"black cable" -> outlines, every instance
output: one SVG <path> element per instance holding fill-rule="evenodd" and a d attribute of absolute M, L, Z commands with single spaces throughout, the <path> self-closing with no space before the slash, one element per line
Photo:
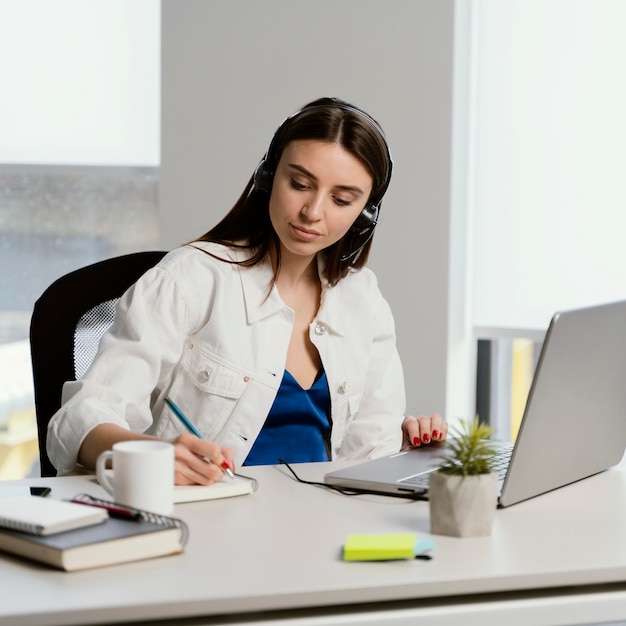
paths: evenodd
<path fill-rule="evenodd" d="M 284 465 L 298 482 L 309 485 L 322 487 L 339 492 L 343 495 L 351 496 L 368 494 L 371 495 L 380 495 L 413 500 L 428 500 L 426 493 L 408 493 L 404 494 L 383 492 L 365 489 L 351 488 L 347 488 L 320 482 L 305 480 L 299 477 L 290 465 L 283 459 L 279 457 L 279 464 Z"/>

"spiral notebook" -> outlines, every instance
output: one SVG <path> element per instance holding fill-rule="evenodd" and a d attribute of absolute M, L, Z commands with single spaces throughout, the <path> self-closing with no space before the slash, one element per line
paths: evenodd
<path fill-rule="evenodd" d="M 65 501 L 35 497 L 28 495 L 16 495 L 0 499 L 0 527 L 14 530 L 35 535 L 46 536 L 78 528 L 103 523 L 109 516 L 105 510 L 85 506 Z"/>

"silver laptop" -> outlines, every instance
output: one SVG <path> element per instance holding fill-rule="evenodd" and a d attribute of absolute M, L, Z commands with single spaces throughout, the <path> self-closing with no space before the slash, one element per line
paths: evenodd
<path fill-rule="evenodd" d="M 552 319 L 545 338 L 533 379 L 520 429 L 514 446 L 505 442 L 497 443 L 507 464 L 500 474 L 499 506 L 505 507 L 567 485 L 607 469 L 621 461 L 626 447 L 626 301 L 613 303 L 557 313 Z M 326 474 L 323 481 L 327 484 L 359 491 L 417 498 L 427 497 L 428 474 L 434 470 L 438 459 L 444 452 L 444 445 L 439 444 L 368 461 Z"/>

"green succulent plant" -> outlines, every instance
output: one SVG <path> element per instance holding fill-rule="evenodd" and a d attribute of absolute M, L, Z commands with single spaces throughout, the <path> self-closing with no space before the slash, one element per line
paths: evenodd
<path fill-rule="evenodd" d="M 452 429 L 452 437 L 446 441 L 446 449 L 437 470 L 448 475 L 456 475 L 469 476 L 491 473 L 496 450 L 490 438 L 494 431 L 487 423 L 480 423 L 478 417 L 472 420 L 468 419 L 461 421 L 458 427 Z"/>

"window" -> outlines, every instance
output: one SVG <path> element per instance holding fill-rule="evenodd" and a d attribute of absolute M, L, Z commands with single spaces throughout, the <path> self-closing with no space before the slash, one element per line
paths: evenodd
<path fill-rule="evenodd" d="M 626 49 L 621 27 L 626 19 L 626 4 L 618 0 L 476 0 L 472 5 L 470 90 L 469 200 L 473 225 L 471 265 L 471 315 L 474 334 L 479 340 L 477 409 L 492 412 L 492 424 L 515 435 L 515 407 L 521 393 L 523 406 L 542 337 L 555 311 L 625 298 L 626 250 L 621 240 L 626 226 L 626 190 L 621 182 L 622 154 L 626 139 L 626 91 L 621 68 Z M 532 345 L 532 355 L 519 359 L 520 345 Z M 524 375 L 514 375 L 522 360 L 526 363 Z M 485 378 L 490 378 L 485 392 Z"/>
<path fill-rule="evenodd" d="M 58 0 L 53 3 L 42 0 L 0 1 L 0 74 L 5 88 L 0 103 L 0 259 L 3 269 L 0 279 L 0 374 L 4 382 L 0 394 L 0 478 L 18 478 L 36 454 L 32 449 L 34 406 L 28 337 L 30 318 L 35 300 L 52 281 L 71 270 L 110 256 L 158 247 L 158 201 L 160 92 L 160 3 L 156 0 Z"/>
<path fill-rule="evenodd" d="M 475 191 L 474 204 L 475 235 L 473 320 L 478 328 L 489 329 L 545 330 L 554 311 L 620 299 L 625 297 L 626 251 L 622 241 L 626 223 L 626 190 L 622 182 L 623 148 L 626 143 L 626 85 L 621 78 L 626 45 L 621 26 L 626 20 L 626 3 L 616 0 L 481 0 L 475 3 L 474 125 L 476 138 L 472 149 Z"/>

